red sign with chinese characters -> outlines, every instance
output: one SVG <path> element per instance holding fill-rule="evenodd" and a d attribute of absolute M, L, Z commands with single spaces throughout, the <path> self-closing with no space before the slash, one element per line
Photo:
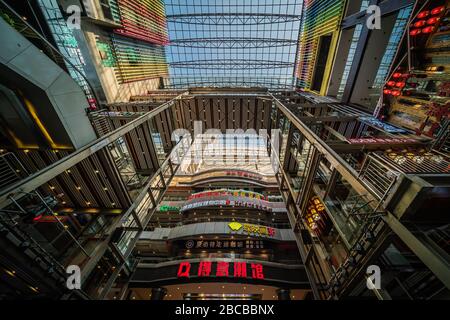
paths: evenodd
<path fill-rule="evenodd" d="M 250 268 L 248 268 L 248 264 L 245 262 L 235 262 L 231 263 L 223 261 L 215 262 L 215 270 L 213 270 L 213 262 L 209 261 L 201 261 L 198 266 L 198 270 L 191 270 L 191 263 L 186 261 L 180 263 L 178 268 L 177 277 L 180 278 L 188 278 L 192 275 L 195 275 L 199 277 L 228 277 L 241 278 L 264 279 L 263 266 L 262 264 L 250 263 Z"/>

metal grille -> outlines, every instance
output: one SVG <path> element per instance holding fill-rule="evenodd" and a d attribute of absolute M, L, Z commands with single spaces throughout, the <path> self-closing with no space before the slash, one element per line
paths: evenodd
<path fill-rule="evenodd" d="M 368 187 L 372 191 L 376 194 L 379 199 L 382 199 L 385 195 L 390 189 L 392 185 L 396 182 L 399 175 L 399 172 L 394 171 L 377 159 L 376 159 L 374 155 L 368 155 L 365 162 L 362 167 L 360 171 L 359 177 Z"/>
<path fill-rule="evenodd" d="M 450 173 L 450 160 L 446 155 L 437 153 L 428 152 L 406 151 L 407 152 L 387 153 L 381 153 L 375 154 L 379 159 L 391 167 L 401 172 L 411 174 L 425 174 Z"/>
<path fill-rule="evenodd" d="M 90 120 L 91 118 L 91 123 L 95 130 L 98 137 L 102 137 L 108 133 L 113 131 L 110 120 L 108 116 L 108 112 L 106 111 L 99 111 L 97 112 L 91 112 L 89 115 Z"/>

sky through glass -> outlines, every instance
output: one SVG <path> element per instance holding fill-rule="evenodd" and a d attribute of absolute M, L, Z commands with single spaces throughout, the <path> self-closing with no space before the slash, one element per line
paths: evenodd
<path fill-rule="evenodd" d="M 167 48 L 167 57 L 170 68 L 171 85 L 175 87 L 208 86 L 228 87 L 233 86 L 260 86 L 272 88 L 292 87 L 294 83 L 294 71 L 302 5 L 303 0 L 167 0 L 165 5 L 169 32 L 170 44 Z"/>

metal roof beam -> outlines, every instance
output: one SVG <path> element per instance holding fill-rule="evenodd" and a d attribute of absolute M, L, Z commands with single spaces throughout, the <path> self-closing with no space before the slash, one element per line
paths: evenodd
<path fill-rule="evenodd" d="M 281 14 L 259 13 L 195 13 L 191 14 L 181 14 L 167 15 L 167 22 L 174 23 L 194 24 L 205 25 L 258 25 L 265 24 L 284 23 L 300 21 L 302 15 Z"/>
<path fill-rule="evenodd" d="M 230 59 L 215 59 L 213 60 L 206 60 L 184 61 L 179 61 L 173 62 L 169 64 L 171 68 L 184 68 L 207 69 L 218 69 L 231 70 L 236 69 L 240 70 L 245 69 L 264 69 L 287 68 L 292 67 L 296 64 L 289 62 L 278 61 L 262 60 L 252 60 Z"/>
<path fill-rule="evenodd" d="M 260 48 L 281 47 L 286 46 L 296 46 L 298 41 L 288 39 L 266 38 L 255 38 L 227 37 L 222 38 L 196 38 L 174 39 L 170 41 L 169 45 L 172 46 L 182 47 L 203 48 L 223 48 L 227 49 Z"/>

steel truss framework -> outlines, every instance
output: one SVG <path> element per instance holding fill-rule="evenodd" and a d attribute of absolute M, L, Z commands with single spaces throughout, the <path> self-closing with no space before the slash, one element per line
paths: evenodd
<path fill-rule="evenodd" d="M 285 0 L 278 2 L 271 0 L 259 0 L 231 1 L 221 0 L 209 1 L 203 0 L 189 1 L 171 0 L 166 2 L 166 11 L 169 34 L 169 44 L 167 51 L 171 88 L 188 88 L 202 83 L 206 86 L 220 87 L 225 86 L 240 86 L 244 82 L 250 86 L 261 86 L 263 82 L 270 88 L 280 88 L 276 79 L 280 79 L 284 83 L 289 82 L 289 87 L 293 88 L 295 84 L 294 77 L 294 72 L 303 0 Z M 232 75 L 236 76 L 237 82 L 232 82 L 228 70 L 232 70 Z M 194 66 L 193 61 L 199 62 Z M 269 85 L 276 83 L 275 87 Z"/>
<path fill-rule="evenodd" d="M 173 46 L 183 47 L 200 48 L 222 48 L 227 49 L 250 48 L 256 49 L 257 48 L 267 48 L 274 47 L 291 46 L 296 44 L 298 42 L 295 40 L 284 39 L 258 38 L 245 38 L 232 37 L 228 38 L 200 38 L 178 39 L 171 40 L 170 45 Z"/>
<path fill-rule="evenodd" d="M 244 60 L 238 59 L 234 60 L 230 59 L 216 59 L 214 60 L 206 60 L 184 61 L 174 62 L 169 65 L 173 68 L 184 68 L 207 69 L 223 69 L 227 70 L 252 69 L 263 69 L 280 68 L 284 68 L 293 67 L 294 63 L 289 62 L 275 61 L 251 60 Z"/>
<path fill-rule="evenodd" d="M 297 21 L 301 20 L 301 15 L 279 14 L 249 13 L 220 13 L 210 14 L 198 13 L 196 14 L 176 14 L 167 16 L 167 21 L 175 23 L 195 24 L 212 25 L 253 25 L 264 24 L 283 23 Z"/>
<path fill-rule="evenodd" d="M 172 88 L 174 89 L 182 87 L 236 87 L 259 87 L 270 88 L 280 90 L 288 90 L 292 89 L 291 78 L 268 78 L 246 77 L 196 77 L 194 80 L 190 77 L 178 77 L 172 80 L 172 83 L 166 86 L 168 88 Z"/>

